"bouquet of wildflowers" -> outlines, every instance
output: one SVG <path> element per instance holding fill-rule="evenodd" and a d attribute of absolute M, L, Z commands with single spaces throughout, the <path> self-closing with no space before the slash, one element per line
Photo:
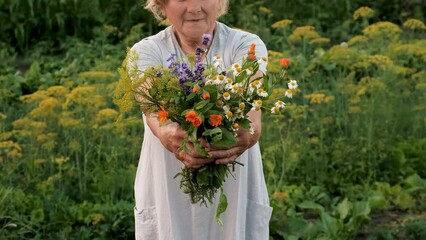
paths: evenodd
<path fill-rule="evenodd" d="M 169 121 L 178 123 L 188 135 L 181 144 L 180 153 L 181 157 L 186 154 L 188 141 L 193 144 L 198 153 L 204 156 L 208 155 L 198 139 L 203 138 L 211 145 L 218 147 L 228 147 L 236 143 L 236 135 L 241 127 L 251 132 L 251 126 L 247 114 L 251 110 L 259 111 L 263 108 L 269 108 L 262 103 L 269 97 L 272 90 L 273 78 L 266 76 L 254 77 L 262 64 L 266 67 L 267 59 L 255 57 L 255 45 L 252 44 L 246 56 L 240 64 L 236 63 L 225 69 L 220 56 L 216 56 L 212 62 L 203 62 L 203 56 L 206 51 L 202 48 L 197 48 L 195 56 L 189 56 L 187 61 L 178 60 L 173 53 L 167 60 L 169 67 L 154 66 L 141 71 L 135 66 L 128 66 L 121 72 L 132 85 L 127 85 L 129 90 L 135 95 L 139 106 L 146 115 L 154 114 L 158 117 L 160 124 L 165 124 Z M 223 193 L 223 183 L 234 168 L 234 164 L 226 165 L 212 162 L 197 169 L 185 168 L 175 176 L 181 176 L 181 189 L 188 194 L 193 203 L 211 203 L 217 191 L 221 190 L 220 201 L 217 211 L 217 219 L 220 223 L 219 215 L 226 210 L 227 202 L 226 197 Z M 281 99 L 268 109 L 273 113 L 277 113 L 286 106 Z M 297 81 L 291 80 L 288 84 L 289 88 L 287 96 L 291 97 L 291 91 L 297 87 Z M 203 47 L 207 47 L 211 39 L 210 35 L 203 34 Z M 130 63 L 135 62 L 138 56 L 130 52 L 126 61 Z M 284 58 L 281 63 L 284 71 L 288 64 Z"/>

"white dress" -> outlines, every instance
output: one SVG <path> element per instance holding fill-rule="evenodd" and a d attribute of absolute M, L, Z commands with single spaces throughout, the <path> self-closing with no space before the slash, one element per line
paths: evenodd
<path fill-rule="evenodd" d="M 243 166 L 235 165 L 234 179 L 231 175 L 224 184 L 224 190 L 228 200 L 227 210 L 220 216 L 225 226 L 218 225 L 215 220 L 215 214 L 218 197 L 215 198 L 214 204 L 208 207 L 197 204 L 191 204 L 189 196 L 183 193 L 179 186 L 181 179 L 173 177 L 185 166 L 173 156 L 175 155 L 166 149 L 152 132 L 146 123 L 144 118 L 144 137 L 134 186 L 135 194 L 135 228 L 137 240 L 264 240 L 269 239 L 269 221 L 272 213 L 263 173 L 261 154 L 258 143 L 243 153 L 237 160 L 245 165 Z M 221 23 L 217 22 L 215 34 L 212 44 L 207 56 L 210 60 L 217 55 L 221 56 L 227 66 L 240 61 L 247 52 L 251 43 L 256 43 L 256 56 L 267 56 L 266 47 L 257 35 L 232 29 Z M 137 63 L 140 69 L 155 65 L 162 64 L 168 66 L 166 60 L 171 53 L 176 53 L 180 59 L 185 56 L 180 48 L 172 32 L 173 28 L 169 27 L 153 36 L 143 39 L 132 47 L 139 55 Z"/>

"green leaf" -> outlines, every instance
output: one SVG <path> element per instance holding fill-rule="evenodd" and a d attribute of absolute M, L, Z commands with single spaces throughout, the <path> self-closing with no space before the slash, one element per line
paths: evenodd
<path fill-rule="evenodd" d="M 208 155 L 207 151 L 202 147 L 200 142 L 198 140 L 193 142 L 195 150 L 201 155 L 205 157 L 209 156 Z"/>
<path fill-rule="evenodd" d="M 248 119 L 240 119 L 242 120 L 238 121 L 238 123 L 240 126 L 241 127 L 248 130 L 249 128 L 250 130 L 251 125 L 250 127 L 251 121 Z"/>
<path fill-rule="evenodd" d="M 213 108 L 215 104 L 213 103 L 208 103 L 208 105 L 207 103 L 205 107 L 204 105 L 204 107 L 201 111 L 203 114 L 204 112 L 204 114 L 212 108 Z"/>
<path fill-rule="evenodd" d="M 229 130 L 223 127 L 220 127 L 220 128 L 222 132 L 222 138 L 219 142 L 211 143 L 214 145 L 218 147 L 229 147 L 235 144 L 236 142 L 236 140 L 234 134 Z"/>
<path fill-rule="evenodd" d="M 321 214 L 321 218 L 325 232 L 333 239 L 336 239 L 337 233 L 339 229 L 340 224 L 338 224 L 338 221 L 327 213 L 325 212 L 324 212 Z"/>
<path fill-rule="evenodd" d="M 346 197 L 344 200 L 337 205 L 337 210 L 339 214 L 340 219 L 345 219 L 348 215 L 351 208 L 351 203 Z"/>
<path fill-rule="evenodd" d="M 220 199 L 219 203 L 216 210 L 216 220 L 219 225 L 223 227 L 223 223 L 221 219 L 220 218 L 221 214 L 225 212 L 227 208 L 228 204 L 226 196 L 223 191 L 223 188 L 221 188 Z"/>
<path fill-rule="evenodd" d="M 197 95 L 195 93 L 191 93 L 187 96 L 186 101 L 189 101 L 195 97 Z"/>
<path fill-rule="evenodd" d="M 197 110 L 200 110 L 201 109 L 209 103 L 209 101 L 200 101 L 202 102 L 198 102 L 195 106 L 194 108 Z"/>
<path fill-rule="evenodd" d="M 324 211 L 323 205 L 322 207 L 321 205 L 311 201 L 305 201 L 300 204 L 297 206 L 303 209 L 310 209 L 315 210 L 321 213 L 321 212 L 325 212 Z"/>
<path fill-rule="evenodd" d="M 207 138 L 205 139 L 208 139 L 210 143 L 214 143 L 213 144 L 222 140 L 222 130 L 218 127 L 215 128 L 206 130 L 205 130 L 202 135 L 203 136 Z"/>

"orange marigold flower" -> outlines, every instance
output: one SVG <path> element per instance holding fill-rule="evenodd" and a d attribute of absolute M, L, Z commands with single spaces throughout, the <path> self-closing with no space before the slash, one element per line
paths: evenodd
<path fill-rule="evenodd" d="M 200 126 L 202 122 L 202 121 L 201 117 L 197 115 L 197 113 L 193 110 L 188 111 L 185 115 L 186 121 L 190 122 L 196 127 Z"/>
<path fill-rule="evenodd" d="M 195 85 L 192 90 L 194 93 L 198 93 L 200 88 L 198 87 L 200 86 Z"/>
<path fill-rule="evenodd" d="M 163 106 L 160 106 L 161 110 L 158 113 L 158 117 L 160 124 L 164 124 L 167 120 L 169 113 L 165 110 Z"/>
<path fill-rule="evenodd" d="M 254 54 L 255 53 L 255 49 L 256 45 L 253 43 L 252 43 L 248 52 L 250 54 Z"/>
<path fill-rule="evenodd" d="M 251 60 L 256 60 L 255 51 L 255 47 L 257 46 L 253 43 L 252 43 L 248 52 L 248 59 Z"/>
<path fill-rule="evenodd" d="M 205 92 L 202 94 L 202 98 L 205 100 L 210 99 L 210 95 L 209 92 Z"/>
<path fill-rule="evenodd" d="M 216 127 L 222 124 L 222 116 L 217 114 L 211 114 L 209 120 L 210 120 L 210 124 L 215 127 Z"/>
<path fill-rule="evenodd" d="M 290 59 L 288 58 L 282 58 L 280 61 L 280 65 L 283 67 L 288 67 L 290 63 Z"/>

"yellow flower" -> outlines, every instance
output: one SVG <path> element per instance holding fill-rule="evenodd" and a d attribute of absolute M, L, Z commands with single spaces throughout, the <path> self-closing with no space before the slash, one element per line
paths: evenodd
<path fill-rule="evenodd" d="M 368 57 L 368 62 L 372 64 L 374 64 L 379 68 L 386 68 L 392 66 L 393 66 L 393 62 L 391 58 L 390 57 L 385 55 L 381 55 L 377 54 L 378 55 L 372 55 Z"/>
<path fill-rule="evenodd" d="M 351 46 L 358 43 L 366 43 L 368 42 L 368 38 L 364 36 L 360 35 L 358 35 L 353 37 L 348 41 L 348 45 Z"/>
<path fill-rule="evenodd" d="M 279 107 L 275 106 L 271 108 L 271 113 L 278 113 L 280 109 Z"/>
<path fill-rule="evenodd" d="M 60 107 L 60 104 L 57 99 L 52 97 L 48 97 L 40 102 L 37 108 L 33 109 L 29 114 L 29 116 L 37 118 L 38 117 L 42 118 L 46 118 L 54 115 L 54 111 Z"/>
<path fill-rule="evenodd" d="M 368 7 L 360 7 L 355 11 L 353 15 L 353 19 L 356 20 L 361 17 L 361 18 L 368 19 L 374 16 L 374 10 Z"/>
<path fill-rule="evenodd" d="M 271 12 L 271 10 L 265 7 L 261 6 L 260 8 L 259 6 L 259 11 L 266 14 L 270 14 Z"/>
<path fill-rule="evenodd" d="M 308 99 L 310 99 L 309 100 L 311 104 L 315 104 L 328 103 L 334 100 L 334 97 L 332 96 L 327 96 L 326 94 L 322 93 L 318 92 L 320 93 L 314 93 L 303 96 Z"/>
<path fill-rule="evenodd" d="M 274 192 L 273 195 L 274 198 L 278 200 L 284 200 L 288 198 L 289 196 L 290 195 L 286 192 Z"/>
<path fill-rule="evenodd" d="M 233 114 L 231 111 L 226 111 L 225 115 L 227 119 L 232 120 Z"/>
<path fill-rule="evenodd" d="M 309 41 L 309 44 L 313 45 L 316 44 L 320 45 L 329 43 L 330 41 L 330 39 L 329 38 L 319 37 L 320 38 L 311 39 L 313 40 Z"/>
<path fill-rule="evenodd" d="M 426 30 L 426 25 L 421 21 L 417 19 L 412 18 L 410 19 L 409 19 L 403 23 L 403 26 L 409 29 L 414 30 Z"/>
<path fill-rule="evenodd" d="M 69 158 L 67 157 L 60 156 L 62 157 L 58 157 L 54 159 L 53 158 L 53 162 L 56 164 L 61 165 L 69 160 Z"/>
<path fill-rule="evenodd" d="M 103 82 L 111 80 L 117 77 L 113 72 L 105 71 L 85 71 L 87 72 L 82 72 L 78 74 L 78 76 L 90 80 L 97 82 Z"/>
<path fill-rule="evenodd" d="M 385 21 L 381 21 L 383 22 L 377 22 L 363 29 L 363 33 L 369 38 L 371 39 L 380 40 L 384 38 L 393 39 L 397 39 L 402 31 L 399 26 L 393 23 Z"/>
<path fill-rule="evenodd" d="M 93 213 L 95 214 L 91 214 L 91 218 L 93 226 L 94 225 L 96 225 L 105 220 L 105 219 L 104 215 L 103 215 L 99 213 Z"/>
<path fill-rule="evenodd" d="M 302 27 L 297 27 L 288 38 L 290 42 L 297 42 L 303 40 L 309 41 L 313 39 L 320 38 L 321 36 L 315 31 L 315 27 L 311 26 L 300 26 Z"/>
<path fill-rule="evenodd" d="M 96 119 L 101 120 L 115 120 L 117 117 L 119 113 L 115 110 L 110 108 L 106 108 L 99 111 L 96 116 Z"/>
<path fill-rule="evenodd" d="M 273 23 L 271 27 L 275 29 L 276 28 L 282 28 L 287 27 L 291 25 L 293 21 L 288 19 L 285 19 L 278 21 L 274 23 Z"/>
<path fill-rule="evenodd" d="M 254 110 L 259 111 L 261 108 L 262 104 L 262 100 L 253 100 L 253 104 L 252 102 L 253 108 Z"/>
<path fill-rule="evenodd" d="M 225 100 L 230 100 L 230 93 L 228 92 L 224 92 L 223 95 L 222 95 Z"/>

